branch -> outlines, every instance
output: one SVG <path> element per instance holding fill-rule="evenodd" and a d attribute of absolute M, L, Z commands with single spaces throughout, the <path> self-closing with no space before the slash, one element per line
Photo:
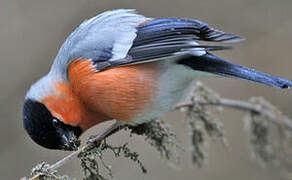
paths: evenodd
<path fill-rule="evenodd" d="M 292 135 L 291 131 L 292 127 L 292 120 L 283 114 L 274 106 L 262 97 L 252 97 L 247 102 L 238 100 L 222 98 L 211 89 L 199 82 L 197 82 L 193 92 L 192 93 L 186 103 L 178 104 L 175 109 L 185 109 L 191 132 L 193 163 L 200 165 L 204 163 L 207 156 L 204 149 L 204 144 L 206 135 L 213 138 L 225 141 L 224 134 L 224 130 L 221 122 L 214 113 L 221 111 L 210 111 L 207 107 L 214 106 L 219 110 L 223 107 L 227 107 L 248 112 L 244 119 L 246 124 L 246 128 L 251 149 L 252 154 L 263 166 L 279 161 L 285 161 L 285 156 L 291 155 L 292 149 Z M 272 139 L 278 138 L 277 142 Z M 203 127 L 199 125 L 203 123 Z"/>
<path fill-rule="evenodd" d="M 279 127 L 279 131 L 284 138 L 280 139 L 282 142 L 292 139 L 292 135 L 288 136 L 292 128 L 292 121 L 268 102 L 262 98 L 251 98 L 248 102 L 237 100 L 222 98 L 210 89 L 199 82 L 197 82 L 194 90 L 186 102 L 176 105 L 175 110 L 187 108 L 187 115 L 191 129 L 191 141 L 193 148 L 193 162 L 200 166 L 205 158 L 205 152 L 203 147 L 206 134 L 212 137 L 218 138 L 224 141 L 225 140 L 223 127 L 220 121 L 216 119 L 210 111 L 205 107 L 209 106 L 222 107 L 227 107 L 248 112 L 251 118 L 249 130 L 251 136 L 250 141 L 255 153 L 263 159 L 267 159 L 270 155 L 267 149 L 269 145 L 268 138 L 268 126 L 265 124 L 268 120 Z M 114 152 L 116 149 L 125 150 L 125 154 L 130 156 L 132 154 L 126 146 L 116 148 L 106 144 L 102 145 L 100 144 L 102 140 L 126 127 L 132 131 L 130 132 L 139 135 L 144 135 L 150 144 L 155 147 L 162 157 L 169 160 L 174 154 L 170 151 L 180 146 L 176 141 L 176 136 L 172 133 L 164 122 L 158 119 L 138 126 L 132 127 L 124 125 L 117 121 L 108 128 L 99 134 L 89 139 L 87 143 L 78 150 L 68 155 L 50 166 L 47 164 L 42 163 L 40 167 L 36 167 L 37 171 L 36 175 L 28 180 L 33 180 L 50 175 L 54 177 L 56 176 L 56 169 L 64 165 L 73 158 L 81 154 L 89 154 L 93 151 L 99 154 L 99 158 L 101 158 L 103 152 L 108 148 Z M 146 171 L 140 160 L 136 161 L 141 167 L 143 172 Z M 254 117 L 260 117 L 265 119 L 258 121 Z M 132 153 L 136 156 L 134 158 L 138 157 L 138 153 Z M 105 147 L 98 150 L 97 148 L 102 146 Z M 198 126 L 203 123 L 203 127 Z M 116 157 L 120 155 L 115 153 Z M 97 175 L 101 176 L 97 171 Z M 104 166 L 107 168 L 110 166 Z"/>
<path fill-rule="evenodd" d="M 120 121 L 116 121 L 116 122 L 103 131 L 99 134 L 90 138 L 88 141 L 88 143 L 83 146 L 76 151 L 73 152 L 62 159 L 51 165 L 48 169 L 49 170 L 54 170 L 59 168 L 75 157 L 79 154 L 87 149 L 93 145 L 97 142 L 99 142 L 109 135 L 111 135 L 114 133 L 115 133 L 124 128 L 125 127 L 121 127 L 121 123 Z M 35 180 L 39 178 L 42 174 L 38 174 L 29 179 L 30 180 Z"/>
<path fill-rule="evenodd" d="M 65 176 L 60 176 L 55 173 L 57 173 L 56 169 L 64 165 L 68 162 L 73 158 L 77 156 L 81 161 L 81 166 L 84 172 L 84 179 L 102 179 L 106 179 L 99 172 L 99 163 L 96 161 L 97 157 L 108 172 L 108 175 L 112 177 L 110 166 L 109 166 L 104 162 L 102 157 L 104 153 L 108 150 L 111 152 L 113 152 L 115 157 L 123 156 L 134 162 L 138 164 L 143 173 L 148 172 L 138 157 L 140 155 L 132 150 L 126 145 L 129 143 L 125 143 L 121 146 L 114 147 L 106 143 L 106 138 L 123 129 L 127 128 L 130 132 L 130 136 L 133 134 L 146 136 L 145 140 L 159 152 L 162 157 L 172 162 L 177 163 L 178 157 L 176 153 L 176 149 L 182 149 L 178 143 L 175 135 L 163 121 L 158 119 L 152 121 L 149 123 L 142 124 L 134 127 L 123 125 L 118 121 L 106 130 L 96 136 L 91 137 L 86 145 L 82 146 L 78 151 L 71 153 L 64 158 L 58 161 L 51 166 L 46 163 L 42 163 L 33 168 L 31 177 L 29 180 L 34 180 L 42 178 L 47 177 L 54 179 L 66 180 L 69 178 Z M 26 180 L 28 179 L 23 178 L 22 180 Z"/>
<path fill-rule="evenodd" d="M 259 114 L 265 117 L 274 123 L 281 125 L 284 125 L 289 128 L 292 129 L 292 122 L 288 117 L 281 115 L 281 119 L 276 113 L 274 113 L 270 110 L 266 109 L 263 105 L 259 104 L 255 104 L 239 100 L 236 100 L 224 98 L 219 98 L 219 99 L 207 101 L 206 100 L 196 101 L 197 104 L 202 105 L 222 106 L 223 106 L 240 110 L 247 111 L 248 111 Z M 192 107 L 196 104 L 193 102 L 187 102 L 185 103 L 177 104 L 176 109 L 184 108 L 185 107 Z"/>

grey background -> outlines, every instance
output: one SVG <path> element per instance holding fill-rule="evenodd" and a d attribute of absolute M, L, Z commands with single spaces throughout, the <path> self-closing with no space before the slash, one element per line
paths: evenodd
<path fill-rule="evenodd" d="M 235 50 L 216 53 L 237 63 L 251 67 L 280 76 L 292 79 L 291 67 L 292 29 L 292 1 L 288 0 L 199 0 L 149 0 L 145 1 L 123 0 L 52 0 L 48 1 L 32 0 L 0 0 L 0 7 L 0 108 L 0 118 L 1 122 L 0 131 L 0 179 L 17 179 L 28 174 L 32 166 L 44 160 L 53 163 L 68 153 L 63 152 L 46 150 L 33 143 L 23 130 L 21 119 L 21 106 L 26 92 L 31 84 L 47 72 L 60 46 L 66 37 L 83 20 L 93 16 L 105 10 L 120 8 L 134 8 L 146 16 L 159 17 L 186 17 L 199 19 L 225 31 L 237 33 L 247 38 L 244 42 L 235 45 Z M 126 133 L 113 137 L 111 141 L 118 144 L 129 140 L 132 148 L 141 154 L 142 160 L 150 173 L 143 175 L 134 163 L 124 159 L 116 159 L 109 155 L 105 158 L 113 167 L 114 179 L 182 179 L 227 180 L 292 179 L 279 168 L 272 167 L 262 168 L 250 158 L 246 135 L 243 129 L 244 125 L 241 119 L 242 113 L 231 111 L 225 111 L 223 119 L 230 144 L 230 148 L 225 148 L 219 143 L 210 142 L 209 165 L 201 169 L 193 167 L 190 160 L 190 152 L 182 153 L 181 165 L 174 169 L 166 165 L 165 161 L 158 158 L 158 153 L 145 143 L 143 138 L 133 138 L 129 139 Z M 291 90 L 282 91 L 277 89 L 231 79 L 222 78 L 204 80 L 204 82 L 223 95 L 230 98 L 245 99 L 251 96 L 263 96 L 291 116 L 292 94 Z M 168 121 L 179 136 L 188 149 L 188 141 L 182 114 L 177 113 L 169 113 L 164 119 Z M 81 173 L 78 167 L 78 161 L 74 160 L 64 167 L 60 171 L 78 179 Z M 98 128 L 91 129 L 83 138 L 98 131 L 103 125 Z"/>

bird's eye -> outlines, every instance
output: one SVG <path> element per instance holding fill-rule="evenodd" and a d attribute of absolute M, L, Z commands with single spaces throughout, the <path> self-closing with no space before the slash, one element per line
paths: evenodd
<path fill-rule="evenodd" d="M 54 127 L 56 128 L 61 126 L 61 123 L 58 121 L 60 120 L 54 119 L 52 121 Z"/>

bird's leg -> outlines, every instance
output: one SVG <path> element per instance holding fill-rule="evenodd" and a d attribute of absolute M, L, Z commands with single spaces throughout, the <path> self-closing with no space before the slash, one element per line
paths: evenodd
<path fill-rule="evenodd" d="M 115 133 L 121 129 L 125 127 L 122 122 L 117 120 L 116 122 L 111 125 L 103 131 L 100 133 L 96 135 L 90 137 L 88 141 L 88 143 L 92 143 L 100 141 L 109 136 Z"/>

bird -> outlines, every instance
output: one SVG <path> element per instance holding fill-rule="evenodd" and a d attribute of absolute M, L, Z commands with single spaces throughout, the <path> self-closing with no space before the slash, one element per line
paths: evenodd
<path fill-rule="evenodd" d="M 49 149 L 70 151 L 78 149 L 79 144 L 71 139 L 79 138 L 82 133 L 95 125 L 112 120 L 131 126 L 135 126 L 159 118 L 174 108 L 176 104 L 186 97 L 196 79 L 207 76 L 214 77 L 220 76 L 251 81 L 273 87 L 284 89 L 292 87 L 292 81 L 274 76 L 235 64 L 210 52 L 214 51 L 230 49 L 230 46 L 220 45 L 214 43 L 233 43 L 245 40 L 239 35 L 218 30 L 206 23 L 195 19 L 171 18 L 151 18 L 143 16 L 132 9 L 119 9 L 106 11 L 90 19 L 83 21 L 67 38 L 61 47 L 47 75 L 31 85 L 25 97 L 23 105 L 22 118 L 24 128 L 32 140 L 39 145 Z M 204 46 L 201 42 L 209 42 Z"/>

